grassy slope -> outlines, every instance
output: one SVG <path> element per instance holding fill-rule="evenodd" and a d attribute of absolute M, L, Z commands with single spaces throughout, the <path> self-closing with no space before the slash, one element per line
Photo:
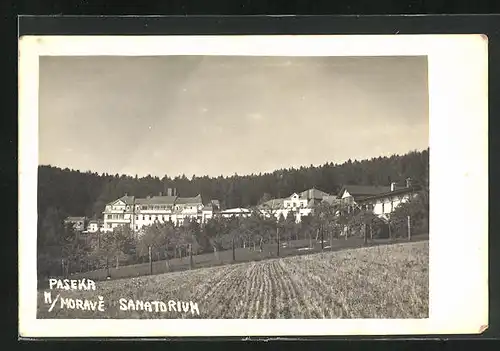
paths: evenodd
<path fill-rule="evenodd" d="M 62 291 L 60 296 L 96 300 L 97 293 L 103 296 L 107 307 L 106 313 L 61 309 L 59 303 L 50 314 L 47 305 L 43 304 L 43 292 L 39 293 L 39 318 L 277 318 L 424 318 L 428 316 L 428 241 L 417 242 L 290 257 L 164 274 L 97 283 L 97 292 L 73 291 Z M 119 311 L 118 298 L 167 301 L 171 299 L 198 303 L 200 316 L 175 312 Z"/>

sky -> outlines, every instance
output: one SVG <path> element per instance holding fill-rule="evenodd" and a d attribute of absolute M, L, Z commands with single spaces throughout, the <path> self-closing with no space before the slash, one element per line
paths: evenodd
<path fill-rule="evenodd" d="M 123 57 L 101 56 L 71 57 L 40 57 L 39 104 L 39 164 L 101 173 L 162 176 L 210 176 L 272 172 L 277 169 L 313 165 L 405 153 L 428 148 L 429 139 L 427 57 L 268 57 L 190 56 Z"/>

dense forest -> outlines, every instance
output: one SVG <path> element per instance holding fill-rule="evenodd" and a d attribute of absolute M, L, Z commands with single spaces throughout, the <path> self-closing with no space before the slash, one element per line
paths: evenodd
<path fill-rule="evenodd" d="M 38 179 L 38 209 L 39 219 L 44 218 L 48 209 L 54 210 L 62 216 L 86 216 L 90 218 L 99 218 L 106 204 L 128 193 L 137 197 L 145 197 L 149 195 L 166 194 L 168 188 L 176 188 L 179 195 L 186 197 L 201 194 L 204 201 L 218 198 L 223 208 L 242 207 L 250 207 L 255 205 L 264 197 L 284 197 L 296 192 L 315 187 L 330 194 L 336 194 L 344 184 L 361 185 L 388 185 L 391 181 L 400 182 L 409 177 L 417 181 L 424 181 L 428 178 L 429 149 L 421 151 L 413 151 L 403 155 L 394 155 L 390 157 L 380 157 L 359 161 L 349 160 L 342 164 L 327 163 L 317 167 L 313 166 L 277 170 L 271 173 L 212 177 L 204 176 L 200 177 L 193 175 L 190 179 L 186 175 L 171 177 L 166 175 L 162 178 L 150 176 L 139 178 L 135 176 L 102 174 L 66 169 L 45 165 L 39 166 Z"/>

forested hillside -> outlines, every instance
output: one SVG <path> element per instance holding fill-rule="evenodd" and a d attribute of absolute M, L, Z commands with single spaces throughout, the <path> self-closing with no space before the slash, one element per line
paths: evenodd
<path fill-rule="evenodd" d="M 100 217 L 105 204 L 122 196 L 126 193 L 139 197 L 144 197 L 162 192 L 166 194 L 168 188 L 176 188 L 179 196 L 194 196 L 201 193 L 203 200 L 218 199 L 224 207 L 247 207 L 255 205 L 264 197 L 282 197 L 313 187 L 335 195 L 343 184 L 386 185 L 392 181 L 400 182 L 409 177 L 417 181 L 426 181 L 428 176 L 429 149 L 421 151 L 413 151 L 403 155 L 394 155 L 390 157 L 381 157 L 358 161 L 349 160 L 342 164 L 327 163 L 317 167 L 312 166 L 277 170 L 273 173 L 211 177 L 206 176 L 200 177 L 193 175 L 190 179 L 185 175 L 173 177 L 166 176 L 162 178 L 150 176 L 140 178 L 136 176 L 101 174 L 89 172 L 83 172 L 44 165 L 39 167 L 38 186 L 38 203 L 39 219 L 57 213 L 61 218 L 65 216 L 77 216 Z"/>

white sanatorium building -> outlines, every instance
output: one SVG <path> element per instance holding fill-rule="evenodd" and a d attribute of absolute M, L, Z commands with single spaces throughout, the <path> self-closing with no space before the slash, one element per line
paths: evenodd
<path fill-rule="evenodd" d="M 374 214 L 383 219 L 387 219 L 387 215 L 392 212 L 400 204 L 406 202 L 420 190 L 420 186 L 412 186 L 410 179 L 407 178 L 405 186 L 398 186 L 395 182 L 388 186 L 377 186 L 347 185 L 343 186 L 338 196 L 329 194 L 314 188 L 299 193 L 295 193 L 286 198 L 274 199 L 268 201 L 258 206 L 261 213 L 268 216 L 273 216 L 279 219 L 282 215 L 285 219 L 290 211 L 296 216 L 296 222 L 300 222 L 302 217 L 311 214 L 315 207 L 319 204 L 325 202 L 331 205 L 342 203 L 351 207 L 357 207 L 372 210 Z"/>
<path fill-rule="evenodd" d="M 140 230 L 145 226 L 149 226 L 156 222 L 171 222 L 177 225 L 183 223 L 184 219 L 194 219 L 200 223 L 204 222 L 213 216 L 214 211 L 220 211 L 219 201 L 215 200 L 210 201 L 208 204 L 204 205 L 200 194 L 194 197 L 181 197 L 174 195 L 176 190 L 168 189 L 168 195 L 164 196 L 161 193 L 157 196 L 149 196 L 146 198 L 138 198 L 126 195 L 106 205 L 103 214 L 104 218 L 103 222 L 102 231 L 111 231 L 115 228 L 122 225 L 127 225 L 134 231 Z"/>
<path fill-rule="evenodd" d="M 90 221 L 86 232 L 95 232 L 99 230 L 108 232 L 121 225 L 128 225 L 132 230 L 137 231 L 156 222 L 172 222 L 175 226 L 183 223 L 184 219 L 194 219 L 201 224 L 217 215 L 224 218 L 234 217 L 246 217 L 251 215 L 252 211 L 245 208 L 238 208 L 222 210 L 218 200 L 212 200 L 204 205 L 201 195 L 193 197 L 180 197 L 175 194 L 175 189 L 168 189 L 168 194 L 142 198 L 126 195 L 106 205 L 103 214 L 103 221 Z M 279 219 L 282 215 L 285 219 L 290 211 L 296 216 L 296 222 L 300 222 L 303 216 L 309 216 L 317 205 L 325 202 L 331 205 L 340 203 L 364 208 L 373 211 L 375 215 L 384 218 L 400 204 L 405 202 L 417 193 L 420 187 L 412 185 L 408 179 L 403 187 L 393 183 L 389 186 L 372 186 L 344 185 L 338 195 L 332 195 L 314 188 L 293 194 L 285 198 L 272 199 L 256 207 L 262 215 Z"/>

